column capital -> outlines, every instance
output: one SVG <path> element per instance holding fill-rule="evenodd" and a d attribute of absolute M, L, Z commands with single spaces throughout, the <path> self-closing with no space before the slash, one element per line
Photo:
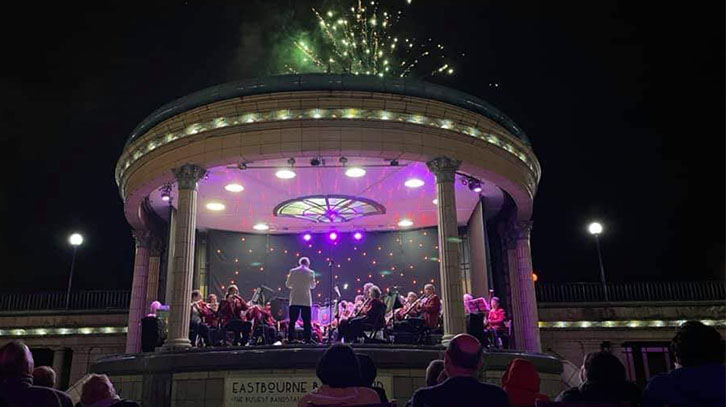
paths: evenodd
<path fill-rule="evenodd" d="M 205 169 L 197 165 L 187 163 L 179 167 L 171 169 L 177 181 L 178 189 L 196 189 L 196 184 L 198 180 L 205 176 L 207 172 Z"/>
<path fill-rule="evenodd" d="M 427 162 L 428 169 L 436 176 L 436 183 L 445 182 L 453 182 L 455 178 L 455 174 L 461 164 L 461 160 L 458 160 L 444 156 L 441 156 L 433 159 Z"/>
<path fill-rule="evenodd" d="M 135 241 L 136 247 L 150 248 L 152 242 L 153 236 L 152 232 L 150 230 L 140 229 L 135 229 L 132 231 L 132 235 Z"/>

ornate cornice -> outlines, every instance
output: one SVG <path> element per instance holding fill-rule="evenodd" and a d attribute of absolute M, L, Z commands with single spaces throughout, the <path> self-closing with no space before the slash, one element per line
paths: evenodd
<path fill-rule="evenodd" d="M 171 170 L 177 180 L 178 189 L 196 189 L 196 185 L 198 180 L 205 176 L 207 171 L 203 168 L 194 164 L 185 164 Z"/>
<path fill-rule="evenodd" d="M 456 172 L 461 164 L 461 160 L 452 159 L 452 158 L 441 156 L 427 162 L 428 169 L 436 176 L 436 183 L 449 182 L 454 182 Z"/>

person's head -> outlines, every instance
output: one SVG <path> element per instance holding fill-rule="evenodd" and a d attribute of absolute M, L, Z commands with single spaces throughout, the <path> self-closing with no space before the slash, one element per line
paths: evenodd
<path fill-rule="evenodd" d="M 715 328 L 705 325 L 699 321 L 687 321 L 679 326 L 674 337 L 671 342 L 671 349 L 675 355 L 676 363 L 682 367 L 693 367 L 708 363 L 723 363 L 724 357 L 724 345 L 723 340 L 720 334 Z"/>
<path fill-rule="evenodd" d="M 377 369 L 371 357 L 367 355 L 361 354 L 356 354 L 358 360 L 360 371 L 360 381 L 359 386 L 366 387 L 372 387 L 377 375 Z"/>
<path fill-rule="evenodd" d="M 14 378 L 32 375 L 34 368 L 34 362 L 33 357 L 29 349 L 23 342 L 17 341 L 13 341 L 0 348 L 0 379 L 10 378 Z"/>
<path fill-rule="evenodd" d="M 33 377 L 33 385 L 39 386 L 53 388 L 55 387 L 56 379 L 56 374 L 54 370 L 50 367 L 46 366 L 41 366 L 34 369 L 32 373 Z"/>
<path fill-rule="evenodd" d="M 103 400 L 114 399 L 118 399 L 116 392 L 109 378 L 104 374 L 91 374 L 88 380 L 82 385 L 81 400 L 82 404 L 89 405 L 96 403 Z"/>
<path fill-rule="evenodd" d="M 218 300 L 217 295 L 212 293 L 208 295 L 208 302 L 212 304 L 214 304 L 218 303 Z"/>
<path fill-rule="evenodd" d="M 426 296 L 430 296 L 434 294 L 435 294 L 435 288 L 433 284 L 426 284 L 424 287 L 424 293 Z"/>
<path fill-rule="evenodd" d="M 366 297 L 364 298 L 369 298 L 370 296 L 370 288 L 374 286 L 374 284 L 370 282 L 368 282 L 364 284 L 363 289 L 363 295 Z"/>
<path fill-rule="evenodd" d="M 458 334 L 452 339 L 447 348 L 444 359 L 445 369 L 449 377 L 458 376 L 470 376 L 476 373 L 481 366 L 482 360 L 483 348 L 478 340 L 474 337 L 468 334 Z"/>
<path fill-rule="evenodd" d="M 500 299 L 497 297 L 492 297 L 490 303 L 491 308 L 496 309 L 498 309 L 500 305 Z"/>
<path fill-rule="evenodd" d="M 365 298 L 363 295 L 357 295 L 354 300 L 355 303 L 360 303 L 364 302 Z"/>
<path fill-rule="evenodd" d="M 310 264 L 310 259 L 307 257 L 301 257 L 298 262 L 300 266 L 309 267 L 311 263 Z"/>
<path fill-rule="evenodd" d="M 438 384 L 440 375 L 444 372 L 444 361 L 439 359 L 431 361 L 428 366 L 426 370 L 426 374 L 425 378 L 426 382 L 426 386 L 432 386 Z"/>
<path fill-rule="evenodd" d="M 418 297 L 416 293 L 412 291 L 408 293 L 406 299 L 408 303 L 412 303 L 417 300 Z"/>
<path fill-rule="evenodd" d="M 465 302 L 473 300 L 473 296 L 472 295 L 467 293 L 468 294 L 464 294 L 463 297 L 464 302 Z"/>
<path fill-rule="evenodd" d="M 325 351 L 318 363 L 316 371 L 317 376 L 323 384 L 334 388 L 355 387 L 359 385 L 360 381 L 360 373 L 358 359 L 353 350 L 349 345 L 341 344 L 334 344 Z"/>
<path fill-rule="evenodd" d="M 369 290 L 369 294 L 370 298 L 379 299 L 381 296 L 381 292 L 380 288 L 374 285 Z"/>
<path fill-rule="evenodd" d="M 201 292 L 198 290 L 193 290 L 191 294 L 192 301 L 195 302 L 200 301 L 202 298 Z"/>
<path fill-rule="evenodd" d="M 230 285 L 227 289 L 227 295 L 237 295 L 239 292 L 239 290 L 237 286 L 233 284 L 234 285 Z"/>
<path fill-rule="evenodd" d="M 156 315 L 157 311 L 162 308 L 162 304 L 158 301 L 153 301 L 150 305 L 150 314 L 152 315 Z"/>
<path fill-rule="evenodd" d="M 519 358 L 514 358 L 508 365 L 502 378 L 502 387 L 507 391 L 509 389 L 516 388 L 525 389 L 534 392 L 539 392 L 540 384 L 540 377 L 533 363 L 525 359 Z"/>
<path fill-rule="evenodd" d="M 585 357 L 581 373 L 583 380 L 593 382 L 618 382 L 626 380 L 625 368 L 618 358 L 611 353 L 606 351 L 588 353 Z"/>

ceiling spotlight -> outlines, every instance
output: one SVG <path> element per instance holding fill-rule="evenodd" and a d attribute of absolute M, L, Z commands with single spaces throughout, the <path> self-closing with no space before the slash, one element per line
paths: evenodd
<path fill-rule="evenodd" d="M 168 202 L 171 200 L 171 196 L 172 184 L 170 183 L 166 183 L 159 189 L 161 192 L 161 199 L 166 202 Z"/>
<path fill-rule="evenodd" d="M 313 166 L 318 166 L 322 163 L 321 162 L 319 158 L 313 158 L 312 160 L 311 158 L 310 165 Z"/>
<path fill-rule="evenodd" d="M 353 236 L 355 240 L 361 240 L 363 236 L 364 235 L 360 232 L 355 232 Z"/>
<path fill-rule="evenodd" d="M 214 211 L 221 211 L 225 209 L 226 207 L 223 203 L 217 202 L 210 202 L 206 204 L 206 208 L 209 210 Z"/>
<path fill-rule="evenodd" d="M 432 202 L 434 205 L 438 205 L 438 199 L 436 198 L 435 199 L 434 198 Z"/>
<path fill-rule="evenodd" d="M 399 164 L 398 160 L 394 159 L 390 161 L 390 165 L 393 166 L 398 166 Z"/>
<path fill-rule="evenodd" d="M 341 165 L 346 165 L 348 161 L 349 160 L 345 157 L 340 157 L 339 159 L 339 163 L 343 164 Z"/>
<path fill-rule="evenodd" d="M 267 224 L 263 223 L 258 223 L 253 226 L 253 229 L 260 231 L 264 231 L 269 230 L 269 226 Z"/>
<path fill-rule="evenodd" d="M 346 170 L 345 175 L 349 177 L 356 178 L 364 176 L 366 173 L 365 169 L 358 167 L 353 167 Z"/>
<path fill-rule="evenodd" d="M 406 180 L 404 184 L 406 187 L 411 188 L 417 188 L 422 186 L 425 184 L 424 181 L 416 178 L 411 178 L 407 180 Z"/>
<path fill-rule="evenodd" d="M 168 193 L 162 192 L 161 195 L 161 199 L 166 202 L 170 201 L 170 195 Z"/>
<path fill-rule="evenodd" d="M 310 233 L 305 233 L 303 236 L 303 240 L 307 242 L 308 241 L 310 241 L 312 237 Z"/>
<path fill-rule="evenodd" d="M 287 162 L 290 166 L 294 166 L 296 162 L 294 158 L 289 158 L 287 161 Z"/>
<path fill-rule="evenodd" d="M 230 183 L 232 184 L 227 184 L 224 188 L 226 191 L 233 192 L 235 193 L 244 191 L 244 187 L 242 185 L 235 183 Z"/>
<path fill-rule="evenodd" d="M 413 223 L 411 220 L 407 219 L 403 219 L 398 222 L 398 226 L 403 227 L 409 227 L 413 225 Z"/>
<path fill-rule="evenodd" d="M 471 178 L 468 181 L 468 188 L 473 191 L 479 193 L 482 191 L 482 187 L 481 182 L 475 179 Z"/>
<path fill-rule="evenodd" d="M 239 163 L 238 166 L 237 166 L 239 170 L 246 170 L 248 168 L 247 163 Z"/>
<path fill-rule="evenodd" d="M 338 236 L 338 233 L 334 231 L 331 231 L 328 236 L 331 241 L 333 241 L 337 240 Z"/>
<path fill-rule="evenodd" d="M 281 169 L 283 170 L 278 170 L 275 174 L 277 178 L 282 179 L 290 179 L 294 178 L 297 174 L 293 171 L 288 169 Z"/>

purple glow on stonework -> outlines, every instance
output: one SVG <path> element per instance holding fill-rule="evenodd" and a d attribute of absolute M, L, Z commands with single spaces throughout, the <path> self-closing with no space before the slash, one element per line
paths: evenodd
<path fill-rule="evenodd" d="M 338 234 L 335 232 L 330 232 L 328 236 L 331 241 L 336 241 L 338 237 Z"/>
<path fill-rule="evenodd" d="M 310 241 L 312 237 L 311 234 L 307 233 L 303 235 L 303 240 L 307 242 L 308 241 Z"/>

